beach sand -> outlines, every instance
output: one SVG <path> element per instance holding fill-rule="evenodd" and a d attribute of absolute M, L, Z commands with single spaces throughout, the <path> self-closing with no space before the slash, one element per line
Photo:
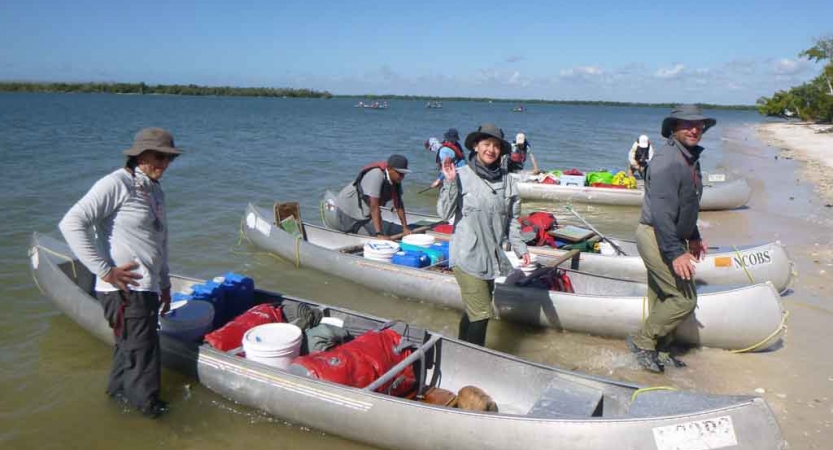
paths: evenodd
<path fill-rule="evenodd" d="M 833 449 L 833 361 L 830 346 L 833 341 L 833 303 L 831 297 L 833 274 L 833 208 L 824 206 L 831 203 L 831 185 L 820 182 L 830 171 L 833 134 L 814 134 L 811 127 L 775 124 L 723 130 L 724 159 L 718 165 L 727 173 L 745 177 L 754 191 L 746 208 L 733 211 L 703 212 L 700 216 L 700 230 L 709 245 L 726 245 L 782 241 L 795 262 L 799 277 L 790 291 L 781 298 L 788 313 L 787 331 L 781 345 L 764 352 L 739 354 L 708 348 L 692 349 L 682 358 L 690 367 L 679 369 L 669 368 L 664 375 L 654 375 L 638 369 L 623 343 L 612 344 L 606 339 L 567 333 L 560 339 L 547 339 L 547 345 L 529 339 L 513 350 L 529 358 L 567 368 L 651 386 L 666 386 L 711 393 L 760 395 L 774 411 L 789 449 Z"/>

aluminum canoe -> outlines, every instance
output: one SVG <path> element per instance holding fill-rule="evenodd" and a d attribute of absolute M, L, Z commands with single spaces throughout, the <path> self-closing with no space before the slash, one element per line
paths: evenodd
<path fill-rule="evenodd" d="M 553 368 L 400 324 L 396 329 L 420 349 L 414 355 L 425 360 L 422 386 L 435 386 L 453 391 L 470 384 L 486 391 L 498 404 L 498 412 L 478 412 L 428 404 L 374 392 L 371 386 L 361 389 L 309 378 L 245 359 L 237 350 L 222 353 L 205 344 L 183 342 L 163 335 L 161 342 L 163 365 L 193 378 L 216 394 L 297 425 L 383 448 L 413 450 L 451 448 L 463 450 L 532 449 L 599 450 L 614 448 L 671 450 L 680 448 L 695 449 L 783 450 L 787 447 L 776 419 L 766 402 L 759 397 L 718 395 L 652 389 Z M 95 277 L 78 262 L 63 243 L 35 233 L 29 249 L 30 268 L 37 286 L 66 316 L 105 343 L 113 345 L 112 334 L 103 317 L 101 306 L 90 294 Z M 324 315 L 341 318 L 348 330 L 365 330 L 379 326 L 385 320 L 360 313 L 258 290 L 255 301 L 286 304 L 302 302 L 321 309 Z M 182 290 L 201 280 L 173 276 L 173 290 Z M 396 374 L 401 369 L 393 368 L 383 377 Z"/>
<path fill-rule="evenodd" d="M 374 289 L 401 297 L 435 304 L 459 310 L 463 309 L 459 288 L 453 275 L 433 269 L 420 269 L 367 259 L 358 254 L 342 251 L 356 248 L 373 239 L 365 236 L 347 234 L 305 223 L 306 240 L 296 238 L 279 228 L 256 206 L 249 204 L 243 216 L 242 232 L 251 243 L 298 265 L 315 269 Z M 638 330 L 647 311 L 647 284 L 577 271 L 568 271 L 577 293 L 568 293 L 516 287 L 510 283 L 498 283 L 495 293 L 494 308 L 499 319 L 597 335 L 621 338 Z M 741 349 L 764 350 L 780 340 L 784 327 L 784 312 L 779 294 L 769 281 L 737 287 L 701 287 L 696 311 L 677 328 L 676 340 L 690 344 L 737 350 Z M 539 254 L 539 260 L 545 262 L 553 259 Z"/>

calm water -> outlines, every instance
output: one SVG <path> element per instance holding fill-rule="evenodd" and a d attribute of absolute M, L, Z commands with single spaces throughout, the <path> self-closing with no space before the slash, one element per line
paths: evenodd
<path fill-rule="evenodd" d="M 169 371 L 164 374 L 164 396 L 173 402 L 173 411 L 161 421 L 148 421 L 119 410 L 103 396 L 111 351 L 63 316 L 36 289 L 28 272 L 27 243 L 32 231 L 53 232 L 64 212 L 102 176 L 123 164 L 121 150 L 130 146 L 133 134 L 142 127 L 161 126 L 170 129 L 188 154 L 171 165 L 163 180 L 169 204 L 172 272 L 209 278 L 229 270 L 253 276 L 258 286 L 393 318 L 403 318 L 454 336 L 459 313 L 386 296 L 314 271 L 302 269 L 238 243 L 241 216 L 247 201 L 269 208 L 274 201 L 300 200 L 305 219 L 318 222 L 318 200 L 326 188 L 338 189 L 354 178 L 357 168 L 395 152 L 407 155 L 415 172 L 406 178 L 407 207 L 428 213 L 434 210 L 435 194 L 415 194 L 435 177 L 434 157 L 421 144 L 451 126 L 459 128 L 462 138 L 480 122 L 493 121 L 511 136 L 520 131 L 526 132 L 542 169 L 623 169 L 631 143 L 643 132 L 658 143 L 660 124 L 666 109 L 531 105 L 525 113 L 512 113 L 510 103 L 445 102 L 442 110 L 425 109 L 423 102 L 390 101 L 390 110 L 353 109 L 354 99 L 317 100 L 140 96 L 0 94 L 0 153 L 2 157 L 0 235 L 0 272 L 4 311 L 0 319 L 0 448 L 107 448 L 226 449 L 231 448 L 360 448 L 364 446 L 275 420 L 230 402 Z M 560 335 L 550 330 L 531 330 L 509 324 L 492 323 L 488 345 L 541 362 L 558 364 L 553 345 Z M 716 111 L 719 125 L 706 135 L 704 169 L 720 167 L 722 129 L 760 120 L 755 112 Z M 634 209 L 586 208 L 581 210 L 607 233 L 631 236 L 638 214 Z"/>

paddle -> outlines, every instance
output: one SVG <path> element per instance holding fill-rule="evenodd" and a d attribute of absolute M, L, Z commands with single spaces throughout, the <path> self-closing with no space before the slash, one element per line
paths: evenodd
<path fill-rule="evenodd" d="M 610 243 L 617 252 L 622 255 L 627 256 L 627 253 L 615 242 L 605 236 L 589 223 L 582 217 L 568 204 L 565 208 L 570 212 L 576 217 L 585 225 L 599 236 L 601 239 Z"/>
<path fill-rule="evenodd" d="M 426 188 L 419 191 L 418 190 L 418 195 L 426 192 L 434 188 L 434 186 L 430 186 Z"/>

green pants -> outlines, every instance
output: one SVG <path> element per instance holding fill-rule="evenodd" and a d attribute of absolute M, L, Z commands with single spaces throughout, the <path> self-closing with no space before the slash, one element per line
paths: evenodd
<path fill-rule="evenodd" d="M 495 318 L 492 306 L 492 301 L 494 285 L 494 280 L 483 280 L 468 274 L 454 266 L 453 272 L 460 288 L 463 302 L 465 306 L 465 312 L 471 322 L 487 319 Z"/>
<path fill-rule="evenodd" d="M 661 255 L 653 227 L 640 223 L 636 231 L 637 248 L 647 270 L 648 286 L 647 298 L 649 313 L 638 333 L 634 336 L 633 340 L 637 347 L 648 350 L 656 350 L 670 344 L 676 327 L 690 314 L 694 311 L 697 301 L 696 289 L 693 280 L 684 280 L 676 275 L 670 262 L 664 261 Z"/>

